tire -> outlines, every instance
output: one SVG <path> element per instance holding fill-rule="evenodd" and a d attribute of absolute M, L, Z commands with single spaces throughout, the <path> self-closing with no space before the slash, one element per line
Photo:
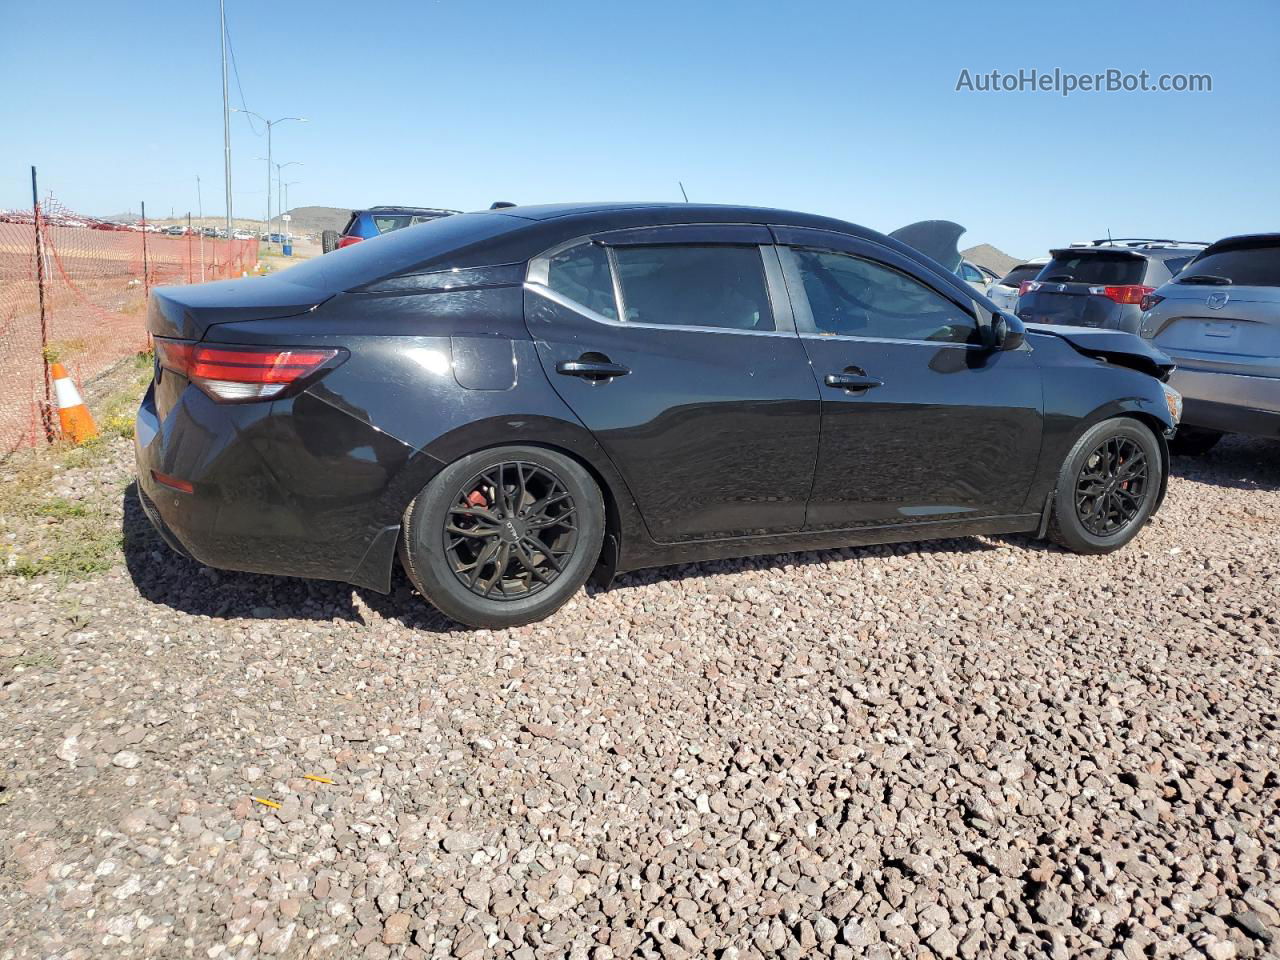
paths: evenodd
<path fill-rule="evenodd" d="M 558 452 L 531 446 L 509 446 L 490 449 L 466 456 L 443 469 L 412 502 L 405 513 L 400 553 L 405 572 L 423 596 L 448 617 L 471 627 L 500 628 L 523 625 L 548 617 L 584 585 L 600 555 L 606 519 L 600 489 L 583 466 Z"/>
<path fill-rule="evenodd" d="M 1216 431 L 1192 427 L 1180 427 L 1169 445 L 1171 454 L 1181 456 L 1202 456 L 1210 450 L 1221 440 L 1223 433 Z"/>
<path fill-rule="evenodd" d="M 1153 512 L 1163 479 L 1164 467 L 1158 442 L 1151 430 L 1137 420 L 1121 417 L 1095 424 L 1076 442 L 1059 471 L 1048 534 L 1049 538 L 1066 549 L 1083 554 L 1103 554 L 1117 550 L 1134 538 Z M 1142 466 L 1135 466 L 1137 453 L 1143 454 Z"/>
<path fill-rule="evenodd" d="M 322 252 L 327 254 L 338 248 L 339 233 L 334 230 L 324 230 L 322 233 Z"/>

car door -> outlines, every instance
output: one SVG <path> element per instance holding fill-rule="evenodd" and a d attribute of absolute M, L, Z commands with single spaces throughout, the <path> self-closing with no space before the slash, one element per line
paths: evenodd
<path fill-rule="evenodd" d="M 526 321 L 549 381 L 602 446 L 626 480 L 652 536 L 660 543 L 798 531 L 802 528 L 818 449 L 819 395 L 792 320 L 769 230 L 763 226 L 713 225 L 625 230 L 571 242 L 531 261 L 526 288 Z"/>
<path fill-rule="evenodd" d="M 1040 452 L 1042 399 L 1040 374 L 1027 345 L 1000 352 L 984 345 L 981 326 L 991 320 L 979 314 L 959 283 L 938 281 L 911 259 L 887 247 L 841 234 L 797 228 L 775 228 L 784 275 L 793 301 L 795 321 L 822 392 L 822 439 L 806 527 L 812 530 L 973 519 L 1023 513 Z"/>

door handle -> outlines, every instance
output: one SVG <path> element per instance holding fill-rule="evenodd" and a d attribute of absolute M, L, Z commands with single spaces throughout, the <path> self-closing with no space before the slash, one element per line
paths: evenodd
<path fill-rule="evenodd" d="M 845 372 L 838 374 L 828 374 L 825 378 L 825 384 L 830 387 L 853 391 L 864 390 L 882 386 L 884 381 L 866 375 Z"/>
<path fill-rule="evenodd" d="M 605 379 L 627 375 L 631 372 L 629 368 L 621 364 L 605 360 L 588 360 L 581 359 L 573 361 L 561 361 L 556 364 L 556 372 L 563 375 L 581 377 L 589 379 Z"/>

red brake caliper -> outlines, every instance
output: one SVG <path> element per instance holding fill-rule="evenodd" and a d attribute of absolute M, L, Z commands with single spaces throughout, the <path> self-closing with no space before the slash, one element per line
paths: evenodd
<path fill-rule="evenodd" d="M 488 504 L 488 500 L 480 490 L 475 490 L 470 493 L 467 498 L 467 502 L 471 507 L 487 508 Z"/>

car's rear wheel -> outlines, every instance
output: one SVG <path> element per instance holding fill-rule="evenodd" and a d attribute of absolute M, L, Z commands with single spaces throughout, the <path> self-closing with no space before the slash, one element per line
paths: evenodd
<path fill-rule="evenodd" d="M 424 596 L 446 615 L 469 626 L 499 628 L 529 623 L 546 617 L 566 602 L 585 582 L 599 558 L 604 529 L 604 507 L 599 489 L 583 466 L 557 452 L 535 447 L 511 446 L 482 451 L 452 463 L 432 480 L 406 511 L 400 558 L 408 575 Z"/>
<path fill-rule="evenodd" d="M 1215 446 L 1223 436 L 1222 432 L 1191 427 L 1180 427 L 1170 443 L 1170 452 L 1175 455 L 1186 456 L 1202 456 Z"/>
<path fill-rule="evenodd" d="M 1093 425 L 1076 443 L 1060 469 L 1049 531 L 1050 538 L 1063 547 L 1079 553 L 1098 554 L 1114 551 L 1131 541 L 1153 512 L 1163 479 L 1163 464 L 1157 438 L 1144 424 L 1130 418 L 1116 418 Z"/>
<path fill-rule="evenodd" d="M 322 253 L 328 253 L 336 249 L 339 239 L 339 233 L 334 230 L 324 230 L 322 233 Z"/>

